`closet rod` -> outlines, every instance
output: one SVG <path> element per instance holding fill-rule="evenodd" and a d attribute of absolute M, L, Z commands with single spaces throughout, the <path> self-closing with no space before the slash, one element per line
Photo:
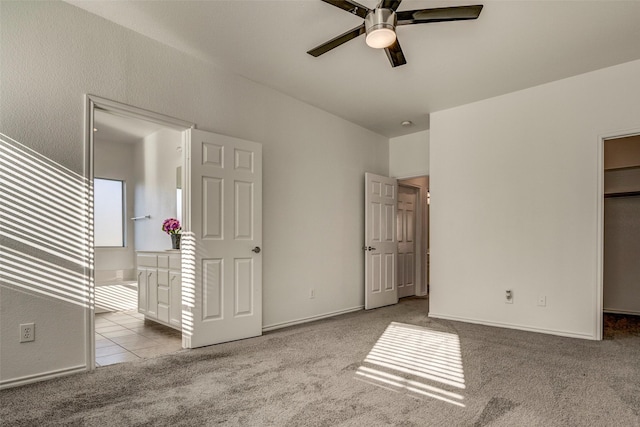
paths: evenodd
<path fill-rule="evenodd" d="M 631 197 L 640 196 L 640 191 L 633 191 L 629 192 L 625 192 L 609 193 L 604 195 L 604 198 L 612 198 L 627 197 Z"/>

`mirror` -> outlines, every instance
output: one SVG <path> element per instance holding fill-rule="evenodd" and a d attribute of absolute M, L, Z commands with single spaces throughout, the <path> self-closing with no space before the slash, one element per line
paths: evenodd
<path fill-rule="evenodd" d="M 182 220 L 182 184 L 181 186 L 182 180 L 182 167 L 178 166 L 176 170 L 176 217 L 181 224 L 183 223 Z"/>

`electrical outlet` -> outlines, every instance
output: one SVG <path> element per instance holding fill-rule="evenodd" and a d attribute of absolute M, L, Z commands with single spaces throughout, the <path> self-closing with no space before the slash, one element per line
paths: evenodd
<path fill-rule="evenodd" d="M 505 303 L 508 304 L 513 304 L 513 294 L 512 290 L 506 290 L 505 293 Z"/>
<path fill-rule="evenodd" d="M 33 323 L 29 323 L 25 324 L 20 324 L 20 337 L 19 342 L 21 343 L 26 342 L 30 342 L 35 340 L 35 324 Z"/>
<path fill-rule="evenodd" d="M 314 299 L 315 297 L 315 289 L 311 288 L 313 289 L 310 289 L 309 297 L 310 299 Z"/>
<path fill-rule="evenodd" d="M 543 307 L 547 306 L 546 305 L 546 296 L 544 295 L 539 295 L 537 305 Z"/>

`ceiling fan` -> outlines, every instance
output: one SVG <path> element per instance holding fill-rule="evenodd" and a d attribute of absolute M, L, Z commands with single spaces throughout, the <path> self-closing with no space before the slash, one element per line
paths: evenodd
<path fill-rule="evenodd" d="M 315 58 L 361 35 L 366 33 L 366 44 L 373 48 L 384 49 L 393 68 L 406 64 L 406 60 L 396 36 L 395 26 L 449 21 L 470 20 L 478 18 L 483 6 L 479 5 L 422 9 L 396 12 L 402 0 L 381 0 L 375 9 L 370 9 L 352 0 L 321 0 L 327 3 L 337 7 L 364 19 L 364 23 L 306 52 Z"/>

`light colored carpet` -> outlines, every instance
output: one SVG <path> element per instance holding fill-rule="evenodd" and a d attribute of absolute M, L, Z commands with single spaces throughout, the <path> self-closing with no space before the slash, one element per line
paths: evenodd
<path fill-rule="evenodd" d="M 391 307 L 351 314 L 268 333 L 260 337 L 146 360 L 101 368 L 96 371 L 0 392 L 0 421 L 1 425 L 176 426 L 226 425 L 235 426 L 640 426 L 640 336 L 623 336 L 600 342 L 581 340 L 426 318 L 428 300 L 414 297 Z"/>

